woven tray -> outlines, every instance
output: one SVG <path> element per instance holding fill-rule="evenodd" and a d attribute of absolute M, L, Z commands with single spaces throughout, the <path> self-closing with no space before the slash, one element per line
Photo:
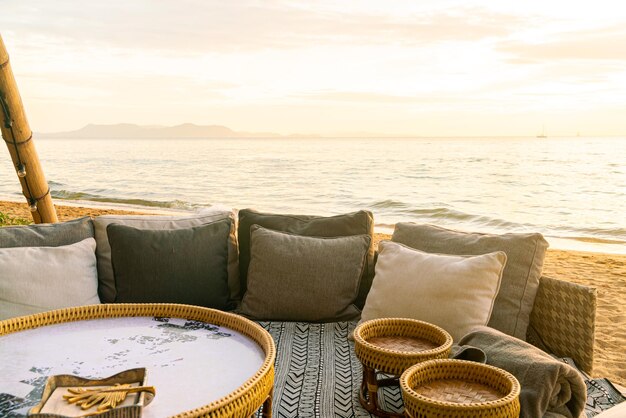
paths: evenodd
<path fill-rule="evenodd" d="M 466 361 L 459 360 L 441 359 L 424 362 L 408 369 L 402 374 L 400 381 L 405 407 L 406 414 L 410 417 L 416 417 L 435 416 L 443 418 L 451 417 L 496 417 L 500 418 L 509 417 L 518 417 L 520 410 L 519 398 L 520 386 L 516 378 L 508 372 L 492 366 Z"/>
<path fill-rule="evenodd" d="M 202 417 L 220 418 L 225 417 L 252 416 L 272 394 L 274 379 L 274 363 L 276 352 L 273 340 L 269 333 L 253 322 L 237 315 L 212 309 L 189 305 L 169 304 L 101 304 L 62 309 L 0 321 L 0 336 L 29 329 L 68 322 L 103 318 L 145 316 L 170 317 L 201 321 L 230 328 L 246 336 L 258 344 L 265 353 L 265 359 L 260 369 L 240 387 L 230 394 L 207 405 L 175 415 L 179 418 Z M 269 416 L 268 411 L 263 411 L 263 416 Z"/>
<path fill-rule="evenodd" d="M 452 343 L 452 338 L 446 331 L 439 327 L 422 321 L 404 318 L 384 318 L 367 321 L 359 325 L 354 332 L 356 357 L 366 366 L 379 371 L 399 376 L 405 370 L 416 363 L 432 359 L 448 357 Z"/>

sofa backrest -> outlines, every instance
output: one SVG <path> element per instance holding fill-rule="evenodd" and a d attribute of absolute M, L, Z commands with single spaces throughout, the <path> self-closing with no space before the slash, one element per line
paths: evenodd
<path fill-rule="evenodd" d="M 531 315 L 527 336 L 527 341 L 547 352 L 560 357 L 570 357 L 575 361 L 578 367 L 588 373 L 592 373 L 594 356 L 595 328 L 597 297 L 597 290 L 593 288 L 548 277 L 542 275 Z"/>
<path fill-rule="evenodd" d="M 94 228 L 91 218 L 86 217 L 76 219 L 59 223 L 51 224 L 49 223 L 24 226 L 7 226 L 0 228 L 0 248 L 31 247 L 55 247 L 73 244 L 81 241 L 85 239 L 94 237 Z"/>

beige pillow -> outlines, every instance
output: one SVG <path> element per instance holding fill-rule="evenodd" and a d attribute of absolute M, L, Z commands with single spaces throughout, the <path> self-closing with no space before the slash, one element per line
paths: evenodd
<path fill-rule="evenodd" d="M 407 223 L 397 223 L 391 240 L 416 249 L 430 253 L 464 255 L 479 255 L 503 250 L 507 256 L 507 262 L 502 277 L 501 289 L 495 301 L 493 314 L 488 325 L 509 335 L 525 340 L 531 312 L 539 285 L 544 258 L 548 244 L 540 233 L 509 233 L 498 235 L 478 233 L 468 233 L 451 230 L 432 225 Z"/>
<path fill-rule="evenodd" d="M 416 319 L 435 324 L 447 330 L 456 342 L 476 326 L 486 325 L 489 320 L 500 284 L 503 269 L 506 262 L 506 254 L 502 251 L 476 256 L 465 256 L 430 254 L 389 241 L 382 241 L 379 245 L 379 253 L 373 283 L 362 313 L 362 321 L 388 317 L 400 317 Z"/>
<path fill-rule="evenodd" d="M 342 237 L 324 238 L 301 236 L 266 229 L 254 224 L 251 228 L 250 263 L 248 273 L 248 286 L 243 298 L 239 313 L 260 320 L 327 322 L 354 319 L 358 318 L 359 310 L 353 305 L 357 298 L 361 276 L 366 264 L 366 260 L 371 238 L 367 235 L 359 235 Z"/>

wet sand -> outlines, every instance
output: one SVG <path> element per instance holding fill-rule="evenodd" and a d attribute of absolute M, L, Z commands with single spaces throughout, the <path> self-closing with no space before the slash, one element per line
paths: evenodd
<path fill-rule="evenodd" d="M 101 215 L 120 214 L 135 214 L 145 212 L 139 210 L 135 211 L 100 208 L 94 208 L 73 206 L 57 205 L 56 206 L 57 215 L 60 221 L 65 221 L 78 218 L 80 217 L 89 216 L 93 217 Z M 25 203 L 5 201 L 0 201 L 0 212 L 11 217 L 15 217 L 25 219 L 32 221 L 31 214 L 28 207 Z"/>

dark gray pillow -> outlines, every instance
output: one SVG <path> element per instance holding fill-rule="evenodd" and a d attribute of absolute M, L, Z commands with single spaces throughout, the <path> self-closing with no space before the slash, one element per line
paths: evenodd
<path fill-rule="evenodd" d="M 531 312 L 539 284 L 544 259 L 548 244 L 540 233 L 510 233 L 499 235 L 475 233 L 468 233 L 441 228 L 436 226 L 408 223 L 397 223 L 391 240 L 425 252 L 458 255 L 478 255 L 498 251 L 506 252 L 507 261 L 503 271 L 500 289 L 495 301 L 491 317 L 488 325 L 509 335 L 525 340 Z"/>
<path fill-rule="evenodd" d="M 231 219 L 225 219 L 208 224 L 185 229 L 165 230 L 140 229 L 118 224 L 111 224 L 106 227 L 111 250 L 111 255 L 117 293 L 115 303 L 178 303 L 196 305 L 219 309 L 228 309 L 229 292 L 227 275 L 228 255 L 228 238 L 231 226 Z"/>
<path fill-rule="evenodd" d="M 231 211 L 209 210 L 182 216 L 129 215 L 105 215 L 96 217 L 93 221 L 95 238 L 97 243 L 96 253 L 98 265 L 99 296 L 103 303 L 114 302 L 116 292 L 114 275 L 111 260 L 111 252 L 106 229 L 109 224 L 114 223 L 142 229 L 165 230 L 189 228 L 206 224 L 219 220 L 232 217 L 231 236 L 229 236 L 229 286 L 231 290 L 231 299 L 240 301 L 239 286 L 239 276 L 237 246 L 237 240 L 234 222 L 235 216 Z"/>
<path fill-rule="evenodd" d="M 360 312 L 353 304 L 358 294 L 359 284 L 371 240 L 370 236 L 364 234 L 344 237 L 324 238 L 307 237 L 274 231 L 254 225 L 251 228 L 251 259 L 248 274 L 248 288 L 243 298 L 239 313 L 260 320 L 326 322 L 356 319 Z"/>
<path fill-rule="evenodd" d="M 364 235 L 373 236 L 374 221 L 372 213 L 368 211 L 361 211 L 329 217 L 262 213 L 249 209 L 239 210 L 239 219 L 238 234 L 239 248 L 240 286 L 243 295 L 247 287 L 247 277 L 250 260 L 250 227 L 255 224 L 270 229 L 310 237 L 337 237 L 357 235 Z M 362 308 L 371 285 L 373 274 L 373 262 L 374 254 L 373 239 L 372 239 L 366 255 L 365 264 L 359 286 L 359 293 L 355 303 L 358 307 Z"/>
<path fill-rule="evenodd" d="M 0 228 L 0 248 L 29 247 L 55 247 L 69 245 L 94 237 L 94 229 L 90 216 L 60 223 L 48 224 L 37 224 L 25 226 L 12 226 Z"/>

